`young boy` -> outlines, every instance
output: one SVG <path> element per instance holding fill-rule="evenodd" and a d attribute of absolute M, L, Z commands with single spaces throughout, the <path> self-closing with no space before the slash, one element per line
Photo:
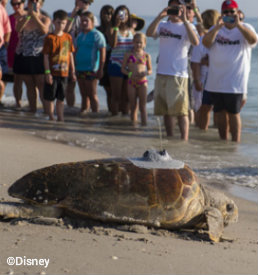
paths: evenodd
<path fill-rule="evenodd" d="M 64 101 L 68 75 L 70 65 L 71 69 L 72 75 L 72 80 L 76 81 L 74 61 L 73 56 L 74 48 L 72 38 L 69 34 L 64 32 L 67 22 L 68 16 L 66 12 L 62 10 L 57 10 L 53 15 L 53 23 L 55 28 L 54 33 L 47 35 L 44 42 L 43 55 L 44 53 L 44 63 L 46 79 L 44 89 L 44 98 L 46 101 L 46 106 L 49 117 L 49 120 L 54 120 L 54 102 L 56 98 L 56 105 L 57 121 L 64 121 Z"/>

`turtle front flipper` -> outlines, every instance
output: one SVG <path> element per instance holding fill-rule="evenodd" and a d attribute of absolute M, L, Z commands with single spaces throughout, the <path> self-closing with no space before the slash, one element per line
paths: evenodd
<path fill-rule="evenodd" d="M 32 218 L 43 216 L 44 217 L 59 217 L 62 213 L 61 209 L 51 206 L 44 206 L 40 205 L 40 206 L 26 204 L 22 203 L 10 202 L 4 202 L 0 203 L 0 216 L 4 219 L 10 219 L 23 218 L 27 219 Z"/>
<path fill-rule="evenodd" d="M 206 220 L 208 227 L 208 234 L 210 239 L 215 242 L 219 242 L 221 237 L 223 233 L 224 228 L 223 217 L 221 213 L 217 208 L 210 207 L 206 209 L 204 213 L 206 218 Z"/>

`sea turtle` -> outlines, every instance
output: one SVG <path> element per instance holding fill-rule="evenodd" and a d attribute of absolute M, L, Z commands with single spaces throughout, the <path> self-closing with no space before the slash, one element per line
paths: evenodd
<path fill-rule="evenodd" d="M 171 159 L 165 151 L 159 152 L 150 149 L 139 159 L 113 158 L 53 165 L 31 172 L 15 182 L 8 190 L 10 196 L 22 199 L 25 203 L 0 203 L 0 216 L 7 218 L 31 218 L 39 216 L 50 217 L 59 217 L 63 215 L 73 215 L 73 217 L 90 218 L 106 222 L 112 222 L 138 224 L 160 228 L 170 229 L 193 228 L 206 229 L 211 241 L 219 241 L 225 225 L 231 222 L 236 222 L 238 218 L 238 209 L 235 203 L 221 192 L 210 189 L 198 183 L 195 173 L 186 165 L 182 162 Z"/>

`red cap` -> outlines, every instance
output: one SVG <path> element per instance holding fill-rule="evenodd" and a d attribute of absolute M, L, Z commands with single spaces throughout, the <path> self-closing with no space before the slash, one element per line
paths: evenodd
<path fill-rule="evenodd" d="M 232 9 L 238 9 L 238 5 L 236 1 L 232 0 L 227 0 L 223 2 L 222 7 L 222 12 L 223 10 Z"/>

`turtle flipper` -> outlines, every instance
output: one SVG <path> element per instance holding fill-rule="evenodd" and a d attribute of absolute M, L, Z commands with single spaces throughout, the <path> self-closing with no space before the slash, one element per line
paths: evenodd
<path fill-rule="evenodd" d="M 206 209 L 204 214 L 205 214 L 208 227 L 208 231 L 209 237 L 212 241 L 217 242 L 219 242 L 221 237 L 223 233 L 224 228 L 223 217 L 220 211 L 216 208 L 214 208 L 210 207 Z"/>
<path fill-rule="evenodd" d="M 39 216 L 50 217 L 59 217 L 61 214 L 61 210 L 52 206 L 38 206 L 20 203 L 12 202 L 3 202 L 1 203 L 0 204 L 0 217 L 1 217 L 5 219 L 26 218 L 24 219 L 39 217 Z"/>

